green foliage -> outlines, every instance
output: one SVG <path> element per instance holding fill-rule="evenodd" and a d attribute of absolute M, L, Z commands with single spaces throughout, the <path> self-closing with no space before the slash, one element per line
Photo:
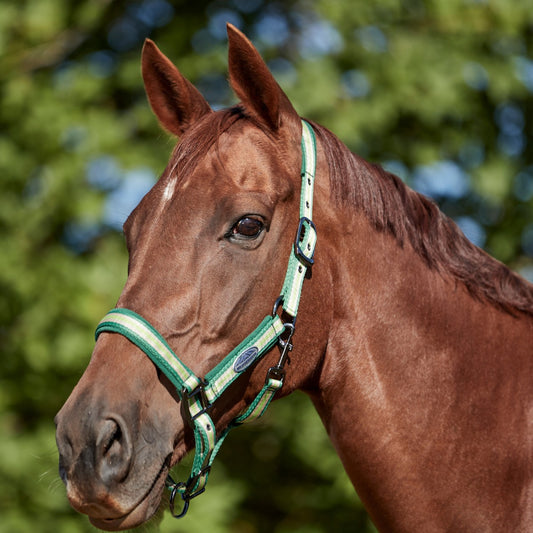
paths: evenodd
<path fill-rule="evenodd" d="M 94 325 L 115 302 L 125 281 L 127 258 L 117 223 L 129 209 L 108 199 L 124 196 L 123 188 L 140 176 L 157 176 L 165 166 L 173 141 L 160 131 L 145 101 L 139 69 L 142 38 L 150 35 L 216 106 L 234 102 L 226 83 L 226 45 L 220 23 L 226 18 L 238 23 L 256 42 L 300 113 L 329 127 L 355 151 L 399 173 L 409 184 L 435 196 L 445 211 L 475 232 L 471 236 L 496 256 L 527 274 L 533 272 L 533 150 L 531 145 L 533 108 L 533 14 L 527 1 L 409 0 L 315 0 L 272 3 L 237 0 L 184 1 L 6 0 L 0 3 L 0 342 L 2 353 L 0 384 L 0 533 L 95 531 L 85 518 L 70 510 L 57 471 L 53 418 L 81 375 L 90 355 Z M 166 514 L 147 531 L 276 532 L 373 531 L 311 405 L 302 394 L 277 402 L 264 420 L 229 437 L 214 467 L 207 493 L 192 503 L 189 518 L 178 523 Z"/>

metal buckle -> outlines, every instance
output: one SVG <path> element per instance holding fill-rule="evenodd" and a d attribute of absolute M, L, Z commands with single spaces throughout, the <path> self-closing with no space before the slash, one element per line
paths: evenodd
<path fill-rule="evenodd" d="M 202 494 L 205 490 L 205 485 L 200 489 L 194 492 L 189 492 L 196 484 L 201 477 L 208 475 L 211 469 L 211 465 L 207 465 L 201 469 L 199 473 L 194 476 L 190 477 L 186 484 L 186 488 L 185 493 L 187 499 L 189 500 L 194 498 Z"/>
<path fill-rule="evenodd" d="M 194 390 L 190 392 L 184 387 L 181 392 L 182 402 L 182 413 L 190 427 L 194 429 L 194 421 L 199 417 L 204 414 L 210 409 L 212 405 L 208 400 L 205 391 L 205 387 L 208 383 L 201 379 L 200 382 Z M 190 413 L 190 400 L 196 398 L 198 396 L 201 407 L 202 407 L 200 411 L 193 415 Z"/>
<path fill-rule="evenodd" d="M 306 228 L 306 223 L 316 234 L 316 228 L 314 224 L 310 219 L 306 217 L 299 218 L 300 219 L 294 243 L 294 252 L 296 256 L 305 267 L 309 268 L 313 266 L 314 262 L 313 255 L 314 257 L 314 249 L 309 257 L 301 247 L 301 243 L 303 242 Z"/>

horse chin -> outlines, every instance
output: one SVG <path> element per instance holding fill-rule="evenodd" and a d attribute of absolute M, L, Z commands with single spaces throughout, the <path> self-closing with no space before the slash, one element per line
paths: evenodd
<path fill-rule="evenodd" d="M 112 518 L 108 518 L 96 517 L 89 515 L 89 519 L 92 525 L 102 530 L 109 531 L 119 531 L 134 528 L 150 520 L 156 513 L 160 507 L 166 479 L 169 470 L 168 461 L 165 461 L 150 488 L 141 500 L 129 511 L 120 517 Z"/>
<path fill-rule="evenodd" d="M 166 458 L 148 491 L 130 511 L 118 517 L 107 518 L 88 515 L 90 523 L 99 529 L 107 531 L 118 531 L 135 528 L 154 518 L 154 517 L 161 508 L 166 479 L 170 469 L 181 461 L 187 453 L 189 449 L 183 440 L 180 440 L 173 453 Z"/>

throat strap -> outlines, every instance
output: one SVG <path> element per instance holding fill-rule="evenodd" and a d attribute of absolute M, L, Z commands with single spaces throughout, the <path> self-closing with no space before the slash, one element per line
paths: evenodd
<path fill-rule="evenodd" d="M 312 127 L 302 120 L 302 184 L 300 202 L 300 218 L 282 289 L 271 316 L 266 316 L 259 325 L 217 365 L 202 378 L 198 377 L 173 351 L 164 338 L 146 319 L 129 309 L 117 308 L 109 312 L 96 327 L 96 340 L 104 332 L 121 334 L 142 350 L 165 375 L 175 387 L 181 402 L 183 415 L 193 429 L 195 438 L 195 456 L 189 479 L 185 482 L 175 483 L 169 475 L 167 485 L 171 491 L 170 504 L 172 514 L 178 518 L 186 514 L 190 499 L 204 492 L 212 462 L 231 428 L 261 417 L 276 393 L 282 386 L 285 373 L 284 366 L 292 346 L 292 339 L 304 278 L 314 262 L 314 253 L 317 237 L 316 229 L 312 221 L 313 193 L 316 165 L 316 141 Z M 269 369 L 263 387 L 247 409 L 242 413 L 217 437 L 214 424 L 209 414 L 210 407 L 238 377 L 273 348 L 276 343 L 279 347 L 281 354 L 277 365 Z M 183 499 L 183 507 L 180 513 L 174 513 L 174 501 L 177 494 Z M 292 318 L 291 322 L 284 322 L 278 313 L 279 307 Z"/>

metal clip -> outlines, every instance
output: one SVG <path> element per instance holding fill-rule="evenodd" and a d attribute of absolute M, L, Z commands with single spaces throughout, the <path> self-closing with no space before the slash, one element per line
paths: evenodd
<path fill-rule="evenodd" d="M 293 351 L 293 346 L 291 342 L 295 329 L 295 321 L 287 323 L 283 324 L 286 332 L 288 329 L 288 335 L 286 339 L 284 339 L 280 336 L 278 339 L 278 345 L 280 349 L 281 353 L 280 362 L 279 360 L 278 366 L 282 366 L 288 356 L 288 352 Z"/>
<path fill-rule="evenodd" d="M 278 363 L 275 367 L 272 367 L 268 370 L 265 382 L 272 378 L 279 381 L 283 381 L 285 374 L 284 366 L 289 359 L 289 352 L 293 350 L 293 345 L 291 342 L 295 329 L 295 317 L 292 322 L 284 323 L 285 331 L 288 331 L 288 335 L 286 339 L 278 338 L 278 346 L 280 350 L 280 357 Z"/>
<path fill-rule="evenodd" d="M 285 369 L 278 366 L 274 366 L 276 367 L 270 367 L 267 373 L 265 380 L 265 384 L 268 384 L 269 380 L 272 379 L 277 381 L 281 381 L 283 382 L 285 375 Z"/>

